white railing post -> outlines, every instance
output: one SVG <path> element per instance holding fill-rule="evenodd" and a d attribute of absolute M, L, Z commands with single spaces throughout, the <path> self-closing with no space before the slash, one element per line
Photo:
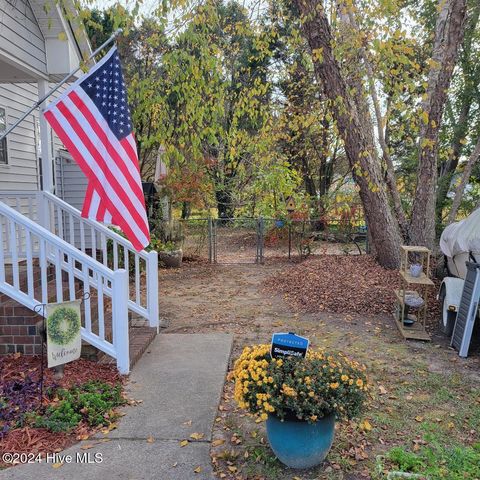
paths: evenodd
<path fill-rule="evenodd" d="M 147 300 L 147 306 L 149 321 L 149 326 L 157 328 L 157 334 L 159 327 L 159 313 L 158 294 L 159 296 L 158 287 L 158 253 L 155 251 L 149 251 L 146 264 Z"/>
<path fill-rule="evenodd" d="M 38 222 L 41 226 L 50 231 L 50 221 L 49 214 L 48 203 L 44 195 L 43 191 L 38 191 L 36 195 L 37 205 L 37 210 Z"/>
<path fill-rule="evenodd" d="M 130 369 L 129 348 L 128 304 L 128 272 L 124 269 L 120 269 L 113 272 L 112 291 L 112 314 L 113 342 L 116 355 L 117 367 L 121 374 L 128 374 Z"/>

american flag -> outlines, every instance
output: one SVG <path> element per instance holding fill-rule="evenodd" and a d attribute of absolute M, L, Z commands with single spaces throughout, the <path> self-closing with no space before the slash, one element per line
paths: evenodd
<path fill-rule="evenodd" d="M 119 226 L 136 249 L 140 250 L 149 244 L 150 238 L 135 141 L 132 129 L 132 122 L 127 101 L 126 89 L 117 48 L 113 47 L 100 62 L 78 80 L 54 102 L 44 110 L 45 117 L 89 180 L 83 208 L 82 216 Z"/>

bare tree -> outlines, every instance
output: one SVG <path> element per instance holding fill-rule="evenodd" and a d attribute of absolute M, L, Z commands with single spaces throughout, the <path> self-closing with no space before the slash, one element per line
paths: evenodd
<path fill-rule="evenodd" d="M 435 214 L 437 171 L 438 137 L 445 105 L 452 76 L 464 36 L 466 15 L 466 0 L 439 0 L 438 4 L 439 12 L 436 23 L 434 44 L 430 67 L 426 97 L 421 106 L 423 122 L 419 143 L 419 160 L 416 189 L 413 206 L 410 231 L 410 241 L 414 244 L 427 246 L 433 248 L 435 239 Z"/>
<path fill-rule="evenodd" d="M 479 137 L 475 148 L 465 165 L 460 182 L 456 187 L 454 191 L 454 198 L 451 209 L 448 216 L 447 224 L 454 222 L 467 184 L 469 180 L 474 165 L 478 160 L 480 156 L 480 139 Z"/>
<path fill-rule="evenodd" d="M 302 28 L 309 45 L 314 63 L 315 72 L 327 98 L 331 99 L 333 111 L 339 131 L 345 143 L 345 150 L 356 181 L 358 185 L 367 220 L 379 263 L 388 268 L 396 268 L 399 263 L 399 247 L 401 243 L 398 222 L 391 212 L 381 168 L 381 163 L 376 152 L 372 122 L 365 119 L 366 103 L 359 103 L 363 97 L 359 94 L 352 98 L 333 51 L 331 29 L 321 1 L 315 0 L 295 0 L 302 19 Z"/>

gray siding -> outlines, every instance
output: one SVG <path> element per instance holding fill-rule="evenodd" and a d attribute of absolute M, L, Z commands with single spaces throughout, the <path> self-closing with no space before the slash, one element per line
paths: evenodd
<path fill-rule="evenodd" d="M 27 0 L 0 0 L 0 51 L 3 51 L 9 55 L 27 66 L 45 74 L 47 74 L 45 41 L 39 26 L 29 3 Z"/>
<path fill-rule="evenodd" d="M 7 138 L 8 165 L 0 165 L 0 191 L 29 191 L 38 189 L 38 169 L 36 131 L 36 124 L 38 117 L 38 112 L 34 112 L 25 119 Z M 11 125 L 34 103 L 38 96 L 36 84 L 0 84 L 0 107 L 6 108 L 7 120 L 7 125 Z"/>
<path fill-rule="evenodd" d="M 56 157 L 56 192 L 58 196 L 71 205 L 81 211 L 85 195 L 87 184 L 87 178 L 80 169 L 77 163 L 66 153 Z"/>

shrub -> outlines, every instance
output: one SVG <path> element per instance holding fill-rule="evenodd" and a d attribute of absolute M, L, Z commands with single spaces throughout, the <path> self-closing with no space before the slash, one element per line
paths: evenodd
<path fill-rule="evenodd" d="M 270 355 L 270 345 L 259 345 L 251 347 L 246 347 L 236 362 L 230 377 L 235 380 L 235 398 L 239 405 L 265 420 L 269 414 L 274 414 L 281 419 L 292 417 L 312 423 L 325 416 L 334 413 L 337 417 L 352 418 L 359 414 L 367 396 L 368 386 L 364 367 L 340 354 L 329 354 L 321 350 L 309 350 L 305 359 L 292 357 L 272 359 Z"/>
<path fill-rule="evenodd" d="M 35 427 L 43 427 L 55 432 L 60 431 L 69 431 L 74 428 L 83 420 L 89 425 L 94 427 L 103 426 L 107 426 L 115 417 L 112 411 L 115 407 L 119 406 L 125 403 L 121 391 L 121 386 L 119 385 L 113 387 L 105 383 L 96 381 L 91 381 L 79 386 L 74 387 L 69 390 L 59 389 L 54 392 L 58 399 L 57 403 L 50 405 L 42 416 L 35 414 L 33 417 L 33 423 Z"/>

